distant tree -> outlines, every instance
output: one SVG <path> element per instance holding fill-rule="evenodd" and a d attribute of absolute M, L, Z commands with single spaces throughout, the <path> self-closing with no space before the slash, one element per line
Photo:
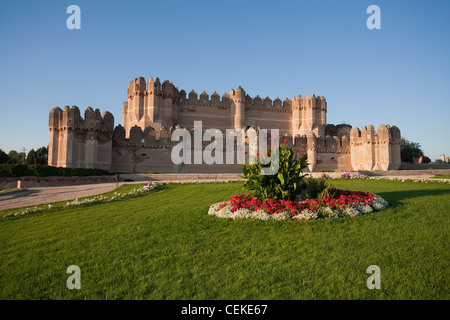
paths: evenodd
<path fill-rule="evenodd" d="M 31 149 L 28 153 L 26 158 L 26 162 L 28 165 L 35 164 L 36 164 L 36 151 L 33 149 Z"/>
<path fill-rule="evenodd" d="M 19 164 L 23 163 L 23 154 L 18 152 L 14 150 L 11 150 L 8 154 L 8 163 L 11 164 Z"/>
<path fill-rule="evenodd" d="M 36 150 L 36 164 L 46 165 L 48 162 L 48 147 L 45 147 L 45 146 Z"/>
<path fill-rule="evenodd" d="M 9 160 L 8 154 L 6 154 L 1 148 L 0 151 L 0 164 L 4 164 L 8 163 L 8 158 Z"/>
<path fill-rule="evenodd" d="M 431 161 L 431 159 L 429 157 L 425 156 L 423 156 L 422 161 L 422 163 L 430 163 Z"/>
<path fill-rule="evenodd" d="M 408 141 L 407 139 L 403 138 L 401 140 L 401 161 L 404 162 L 409 163 L 413 163 L 414 159 L 415 158 L 419 158 L 423 156 L 423 152 L 419 143 L 415 142 Z"/>

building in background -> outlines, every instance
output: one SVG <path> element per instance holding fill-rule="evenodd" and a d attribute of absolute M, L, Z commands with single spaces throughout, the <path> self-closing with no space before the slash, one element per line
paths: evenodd
<path fill-rule="evenodd" d="M 49 143 L 48 164 L 53 166 L 64 167 L 98 168 L 120 172 L 203 173 L 218 173 L 241 172 L 241 165 L 213 164 L 187 164 L 175 165 L 171 160 L 171 151 L 176 142 L 171 142 L 171 132 L 178 127 L 192 131 L 195 121 L 202 121 L 204 130 L 215 128 L 224 132 L 228 129 L 277 129 L 290 146 L 307 149 L 310 171 L 331 170 L 340 171 L 363 170 L 397 170 L 401 164 L 400 153 L 401 132 L 397 127 L 381 124 L 376 131 L 373 125 L 359 129 L 346 124 L 334 125 L 326 123 L 327 103 L 324 97 L 312 95 L 298 96 L 282 101 L 278 97 L 273 101 L 269 98 L 251 97 L 240 87 L 221 96 L 215 92 L 210 96 L 204 91 L 199 95 L 193 90 L 187 94 L 185 90 L 180 90 L 167 80 L 162 83 L 150 77 L 147 82 L 141 77 L 129 82 L 127 90 L 127 101 L 123 102 L 122 123 L 114 128 L 114 116 L 108 112 L 101 113 L 88 106 L 83 119 L 78 108 L 66 106 L 63 110 L 57 107 L 51 110 L 49 120 L 50 139 Z M 203 142 L 203 147 L 208 146 L 209 142 Z"/>

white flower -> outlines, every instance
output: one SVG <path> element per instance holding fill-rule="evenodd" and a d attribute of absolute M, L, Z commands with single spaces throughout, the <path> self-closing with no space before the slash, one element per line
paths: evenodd
<path fill-rule="evenodd" d="M 258 210 L 253 212 L 252 215 L 253 218 L 258 220 L 265 221 L 270 220 L 272 216 L 265 211 L 261 209 Z"/>
<path fill-rule="evenodd" d="M 209 215 L 216 215 L 216 214 L 219 209 L 219 207 L 221 203 L 217 203 L 212 205 L 211 205 L 208 212 Z"/>
<path fill-rule="evenodd" d="M 388 206 L 387 202 L 383 201 L 376 199 L 378 200 L 373 200 L 372 205 L 373 209 L 374 209 L 378 211 L 385 209 Z"/>
<path fill-rule="evenodd" d="M 319 212 L 322 216 L 327 217 L 333 218 L 338 216 L 337 215 L 331 208 L 327 207 L 321 207 L 319 210 Z"/>
<path fill-rule="evenodd" d="M 290 220 L 292 218 L 292 214 L 286 211 L 283 211 L 279 213 L 274 213 L 271 218 L 274 220 L 282 221 L 286 220 Z"/>
<path fill-rule="evenodd" d="M 365 214 L 373 212 L 373 208 L 368 205 L 360 205 L 355 208 L 362 214 Z"/>
<path fill-rule="evenodd" d="M 313 220 L 318 218 L 318 214 L 309 209 L 304 209 L 300 214 L 294 215 L 292 219 L 295 219 L 300 221 L 304 221 Z"/>
<path fill-rule="evenodd" d="M 251 210 L 245 208 L 241 208 L 237 210 L 231 215 L 232 220 L 233 219 L 243 219 L 250 218 L 252 213 Z"/>
<path fill-rule="evenodd" d="M 233 214 L 232 209 L 231 211 L 231 206 L 225 206 L 225 207 L 221 209 L 216 212 L 216 216 L 220 218 L 232 218 Z"/>
<path fill-rule="evenodd" d="M 344 217 L 345 215 L 346 214 L 338 210 L 333 210 L 335 215 L 338 217 Z"/>
<path fill-rule="evenodd" d="M 343 211 L 344 215 L 350 217 L 354 217 L 360 214 L 360 212 L 356 209 L 352 207 L 346 207 Z"/>

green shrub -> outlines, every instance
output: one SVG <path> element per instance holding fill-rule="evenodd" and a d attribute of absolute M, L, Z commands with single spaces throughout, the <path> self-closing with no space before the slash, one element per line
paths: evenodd
<path fill-rule="evenodd" d="M 45 177 L 50 176 L 93 176 L 114 175 L 114 173 L 105 170 L 93 168 L 69 168 L 55 167 L 46 165 L 36 164 L 31 165 L 17 164 L 0 164 L 0 177 L 10 177 L 33 176 Z"/>
<path fill-rule="evenodd" d="M 307 154 L 294 151 L 293 147 L 289 148 L 281 143 L 279 147 L 278 171 L 272 175 L 265 175 L 261 174 L 262 168 L 270 168 L 271 164 L 263 165 L 259 156 L 255 164 L 243 165 L 243 177 L 247 179 L 243 187 L 252 192 L 253 196 L 263 201 L 270 199 L 275 199 L 296 200 L 301 193 L 305 186 L 302 171 L 308 166 L 307 158 Z M 270 157 L 270 152 L 265 157 Z"/>
<path fill-rule="evenodd" d="M 319 194 L 317 198 L 317 199 L 322 200 L 326 198 L 333 198 L 335 194 L 334 190 L 335 190 L 332 186 L 327 183 L 327 187 L 321 192 Z"/>
<path fill-rule="evenodd" d="M 25 176 L 29 176 L 34 175 L 33 171 L 25 164 L 14 164 L 16 165 L 12 165 L 11 170 L 12 174 L 16 177 Z"/>
<path fill-rule="evenodd" d="M 32 170 L 35 176 L 43 177 L 48 176 L 58 176 L 59 171 L 58 169 L 60 168 L 44 165 L 40 165 L 34 164 L 36 165 L 31 165 L 29 166 L 31 170 Z"/>
<path fill-rule="evenodd" d="M 331 195 L 329 186 L 327 183 L 326 178 L 322 177 L 323 178 L 307 178 L 306 181 L 306 195 L 307 199 L 321 199 L 327 196 Z"/>
<path fill-rule="evenodd" d="M 0 177 L 10 177 L 14 176 L 12 174 L 11 168 L 12 166 L 8 164 L 1 164 L 0 167 Z"/>

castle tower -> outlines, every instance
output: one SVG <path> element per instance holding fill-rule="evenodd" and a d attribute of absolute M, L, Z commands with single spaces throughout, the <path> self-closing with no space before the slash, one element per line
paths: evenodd
<path fill-rule="evenodd" d="M 374 128 L 371 123 L 368 128 L 364 127 L 362 128 L 361 137 L 363 144 L 364 169 L 370 171 L 374 169 L 376 162 L 376 152 L 375 148 L 376 138 L 376 134 Z"/>
<path fill-rule="evenodd" d="M 308 167 L 311 173 L 315 170 L 317 163 L 317 153 L 316 148 L 317 138 L 313 132 L 309 132 L 307 135 L 307 147 L 308 163 Z"/>
<path fill-rule="evenodd" d="M 62 120 L 60 123 L 59 129 L 60 135 L 59 135 L 58 158 L 58 166 L 71 167 L 76 167 L 77 142 L 76 135 L 76 131 L 80 126 L 80 113 L 79 109 L 75 106 L 70 107 L 66 105 L 62 113 Z"/>
<path fill-rule="evenodd" d="M 66 105 L 63 111 L 59 108 L 55 108 L 50 112 L 49 121 L 50 140 L 48 164 L 52 166 L 65 167 L 75 167 L 96 168 L 109 169 L 111 166 L 112 152 L 112 136 L 114 124 L 114 118 L 111 113 L 107 112 L 101 115 L 99 109 L 94 110 L 89 106 L 85 113 L 85 120 L 80 115 L 80 111 L 75 105 L 71 108 Z"/>
<path fill-rule="evenodd" d="M 321 136 L 325 136 L 325 130 L 327 123 L 326 115 L 327 111 L 327 104 L 326 100 L 323 96 L 319 96 L 316 100 L 318 117 L 317 118 L 319 119 L 318 124 L 318 135 Z"/>
<path fill-rule="evenodd" d="M 315 105 L 316 101 L 308 94 L 304 97 L 304 102 L 301 111 L 301 120 L 300 135 L 307 135 L 311 132 L 313 132 L 314 125 L 315 121 Z"/>
<path fill-rule="evenodd" d="M 348 136 L 346 135 L 345 135 L 340 138 L 341 140 L 341 145 L 340 149 L 341 151 L 341 155 L 339 158 L 338 167 L 338 171 L 345 171 L 348 169 L 347 168 L 351 167 L 351 155 L 349 154 L 350 148 L 350 141 Z"/>
<path fill-rule="evenodd" d="M 363 168 L 363 157 L 361 143 L 360 139 L 361 135 L 359 128 L 355 127 L 353 128 L 352 128 L 350 132 L 351 164 L 354 170 L 362 170 Z"/>
<path fill-rule="evenodd" d="M 401 134 L 399 128 L 395 126 L 389 127 L 388 125 L 388 129 L 390 129 L 390 138 L 389 144 L 390 148 L 390 156 L 388 170 L 396 170 L 400 167 L 401 163 L 401 147 L 400 149 L 401 141 Z"/>
<path fill-rule="evenodd" d="M 155 82 L 153 81 L 153 77 L 150 77 L 147 85 L 146 96 L 145 94 L 146 99 L 145 104 L 144 115 L 145 119 L 144 124 L 145 127 L 150 126 L 151 123 L 161 119 L 159 118 L 160 112 L 159 108 L 160 102 L 160 97 L 156 94 L 156 90 L 157 91 Z"/>
<path fill-rule="evenodd" d="M 169 80 L 165 80 L 162 85 L 162 125 L 167 128 L 171 127 L 176 119 L 177 108 L 173 106 L 175 101 L 176 95 L 176 91 L 174 85 Z"/>
<path fill-rule="evenodd" d="M 100 115 L 99 109 L 94 110 L 90 107 L 88 107 L 85 112 L 85 127 L 86 131 L 85 140 L 85 146 L 84 151 L 85 157 L 84 161 L 86 168 L 95 168 L 96 162 L 98 155 L 98 141 L 96 138 L 96 130 L 98 126 L 98 118 Z"/>
<path fill-rule="evenodd" d="M 301 95 L 296 96 L 298 97 L 294 97 L 293 96 L 291 105 L 292 107 L 291 129 L 291 131 L 293 136 L 300 135 L 300 130 L 302 122 L 302 111 L 303 99 Z"/>
<path fill-rule="evenodd" d="M 245 92 L 241 86 L 240 85 L 234 93 L 234 90 L 230 90 L 230 96 L 234 104 L 234 108 L 231 109 L 235 112 L 233 112 L 234 124 L 234 129 L 236 130 L 245 127 Z"/>
<path fill-rule="evenodd" d="M 373 124 L 368 127 L 363 126 L 360 132 L 358 128 L 352 128 L 350 132 L 350 140 L 351 162 L 353 170 L 366 170 L 370 171 L 377 170 L 395 170 L 399 168 L 401 163 L 400 152 L 400 143 L 401 141 L 400 132 L 396 126 L 391 127 L 381 124 L 378 129 L 378 134 L 374 129 Z"/>
<path fill-rule="evenodd" d="M 49 131 L 50 135 L 49 139 L 48 160 L 48 165 L 53 166 L 58 166 L 59 139 L 60 131 L 59 133 L 60 123 L 62 119 L 62 111 L 58 106 L 50 111 L 49 120 Z"/>
<path fill-rule="evenodd" d="M 377 142 L 377 151 L 376 164 L 374 170 L 387 170 L 389 166 L 390 152 L 389 148 L 390 134 L 389 129 L 384 124 L 380 124 L 378 129 Z"/>
<path fill-rule="evenodd" d="M 146 89 L 146 85 L 144 77 L 139 77 L 129 83 L 128 88 L 128 99 L 126 109 L 124 105 L 123 115 L 125 119 L 125 112 L 126 110 L 127 119 L 123 121 L 127 134 L 131 127 L 138 124 L 143 116 L 145 111 L 144 108 L 144 100 Z"/>
<path fill-rule="evenodd" d="M 71 108 L 66 105 L 63 111 L 59 108 L 55 108 L 50 112 L 49 121 L 49 126 L 50 136 L 48 156 L 48 164 L 54 166 L 74 167 L 75 166 L 77 142 L 76 135 L 81 126 L 80 115 L 79 109 L 75 106 Z"/>

